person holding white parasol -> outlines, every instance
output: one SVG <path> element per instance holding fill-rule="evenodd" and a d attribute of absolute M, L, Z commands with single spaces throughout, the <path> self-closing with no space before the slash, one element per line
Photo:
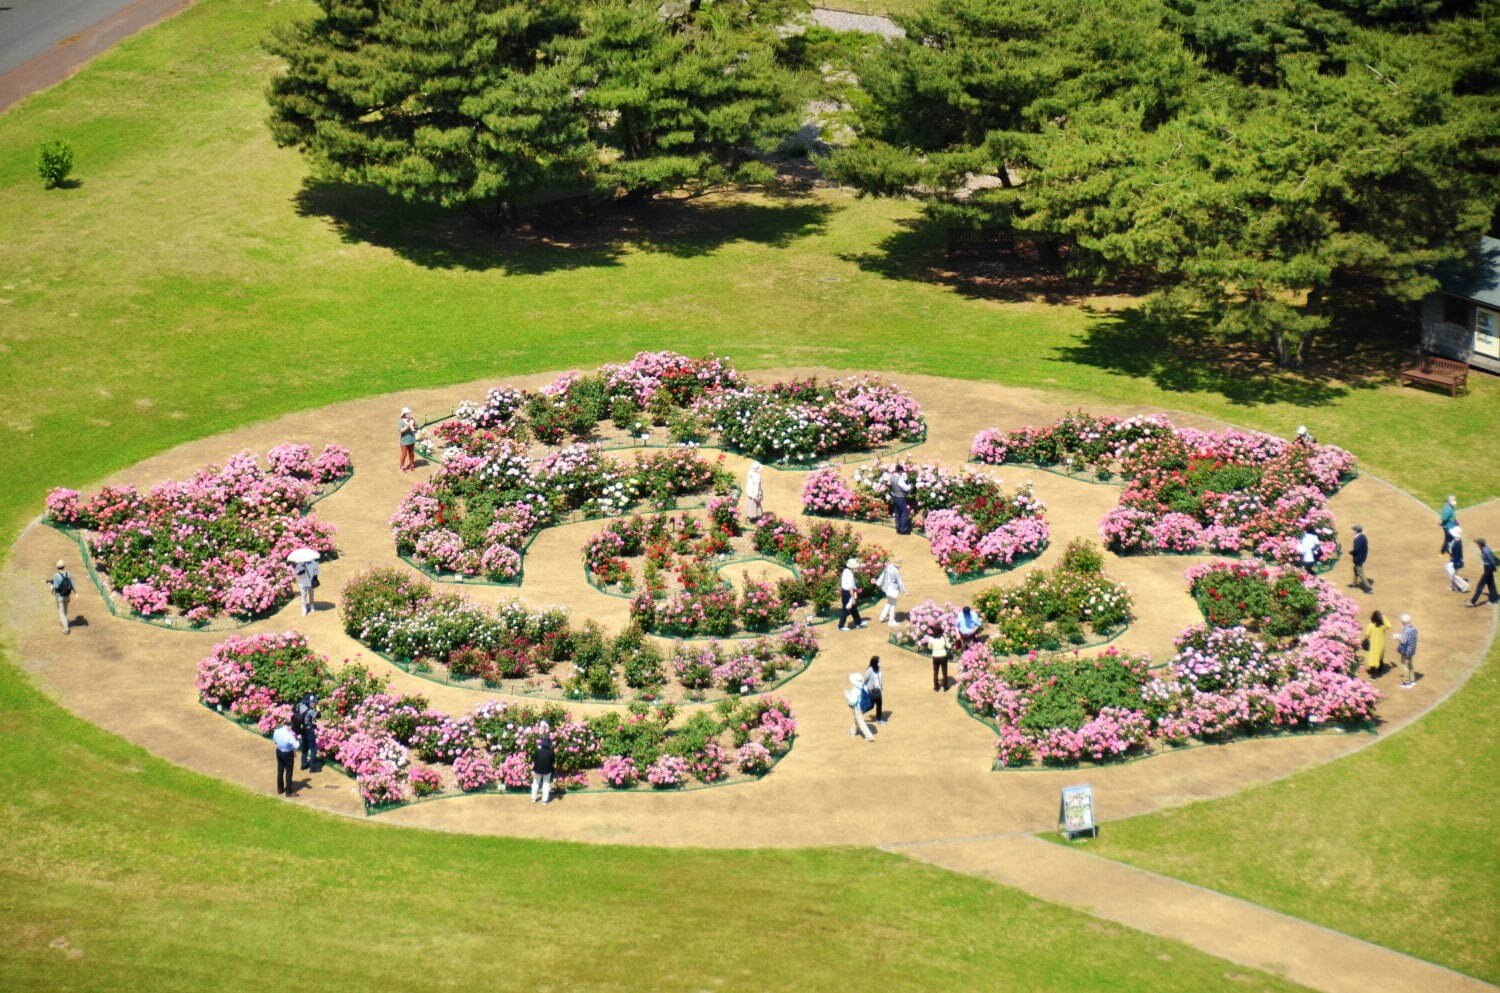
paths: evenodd
<path fill-rule="evenodd" d="M 319 553 L 312 548 L 302 547 L 291 552 L 287 560 L 292 563 L 294 575 L 299 589 L 303 617 L 315 610 L 313 590 L 319 586 Z"/>

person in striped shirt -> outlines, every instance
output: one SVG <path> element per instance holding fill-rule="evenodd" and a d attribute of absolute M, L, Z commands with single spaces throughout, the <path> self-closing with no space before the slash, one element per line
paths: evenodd
<path fill-rule="evenodd" d="M 1397 652 L 1404 668 L 1405 679 L 1401 684 L 1401 688 L 1410 688 L 1415 685 L 1416 677 L 1414 666 L 1414 656 L 1417 648 L 1418 636 L 1418 629 L 1414 626 L 1410 614 L 1402 614 L 1400 618 L 1403 626 L 1398 635 L 1397 644 Z"/>

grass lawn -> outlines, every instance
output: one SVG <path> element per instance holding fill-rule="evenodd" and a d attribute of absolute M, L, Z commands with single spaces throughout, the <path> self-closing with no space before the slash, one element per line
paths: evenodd
<path fill-rule="evenodd" d="M 1500 396 L 1495 379 L 1478 376 L 1467 399 L 1385 389 L 1363 373 L 1346 384 L 1246 370 L 1206 373 L 1173 336 L 1129 311 L 1092 312 L 910 277 L 941 254 L 941 234 L 911 226 L 911 206 L 829 193 L 720 199 L 659 207 L 639 220 L 584 232 L 571 247 L 496 237 L 453 217 L 360 191 L 304 185 L 301 160 L 269 145 L 260 91 L 273 63 L 255 45 L 271 23 L 308 12 L 307 4 L 202 0 L 177 18 L 122 45 L 71 80 L 0 117 L 0 242 L 9 249 L 0 284 L 0 384 L 10 436 L 0 455 L 0 538 L 8 542 L 51 485 L 82 485 L 176 443 L 287 411 L 390 390 L 616 360 L 644 347 L 728 353 L 743 367 L 814 363 L 952 375 L 1049 388 L 1084 402 L 1145 403 L 1184 408 L 1282 432 L 1307 421 L 1322 438 L 1354 448 L 1370 467 L 1431 500 L 1454 488 L 1466 505 L 1500 492 L 1496 476 L 1474 471 L 1471 430 Z M 277 973 L 288 987 L 453 987 L 464 969 L 498 987 L 594 989 L 835 988 L 866 972 L 896 989 L 1134 990 L 1283 989 L 1209 958 L 984 884 L 865 851 L 666 853 L 418 834 L 303 813 L 169 766 L 61 712 L 0 662 L 0 818 L 9 841 L 0 855 L 0 943 L 9 950 L 5 985 L 21 988 L 220 988 L 263 978 L 269 961 L 312 944 L 319 968 Z M 1447 810 L 1444 781 L 1406 773 L 1425 757 L 1394 752 L 1410 734 L 1383 745 L 1374 793 L 1410 785 L 1412 799 L 1391 811 L 1393 836 L 1464 836 L 1468 812 Z M 52 136 L 68 138 L 77 153 L 79 187 L 44 193 L 34 173 L 35 146 Z M 1474 689 L 1437 716 L 1494 702 Z M 733 907 L 721 928 L 701 928 L 702 916 Z M 1331 817 L 1312 832 L 1347 831 Z M 1216 835 L 1182 842 L 1217 849 Z"/>
<path fill-rule="evenodd" d="M 1498 643 L 1464 690 L 1417 725 L 1360 752 L 1299 775 L 1224 798 L 1106 825 L 1099 839 L 1082 841 L 1088 850 L 1231 894 L 1500 983 L 1500 832 L 1493 816 L 1500 803 L 1500 763 L 1493 717 L 1500 711 L 1500 647 Z"/>

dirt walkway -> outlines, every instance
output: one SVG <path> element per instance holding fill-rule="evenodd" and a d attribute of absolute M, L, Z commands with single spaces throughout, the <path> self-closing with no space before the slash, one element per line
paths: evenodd
<path fill-rule="evenodd" d="M 1479 993 L 1496 987 L 1446 968 L 1210 890 L 1029 836 L 904 846 L 884 846 L 888 851 L 1018 888 L 1046 900 L 1067 905 L 1132 928 L 1181 941 L 1207 953 L 1329 993 Z"/>
<path fill-rule="evenodd" d="M 803 730 L 791 755 L 762 782 L 686 793 L 585 794 L 542 808 L 506 795 L 463 797 L 415 805 L 376 818 L 383 823 L 470 832 L 657 845 L 792 846 L 839 843 L 879 844 L 986 836 L 1051 828 L 1059 787 L 1081 779 L 1079 771 L 990 772 L 993 734 L 960 711 L 952 693 L 933 693 L 927 661 L 889 648 L 882 629 L 840 634 L 824 627 L 822 655 L 780 693 L 792 702 Z M 110 616 L 91 588 L 82 590 L 75 608 L 89 623 L 64 639 L 41 581 L 59 554 L 76 562 L 74 545 L 37 523 L 19 537 L 0 582 L 0 621 L 13 631 L 21 661 L 64 706 L 170 760 L 268 794 L 274 785 L 270 746 L 197 705 L 193 685 L 195 664 L 223 634 L 169 631 Z M 361 647 L 342 633 L 333 599 L 348 577 L 373 565 L 398 565 L 385 521 L 414 479 L 396 470 L 395 419 L 403 403 L 430 418 L 482 393 L 493 381 L 344 403 L 187 444 L 126 470 L 110 481 L 151 485 L 246 448 L 261 454 L 280 441 L 345 444 L 353 451 L 357 475 L 316 511 L 338 527 L 341 558 L 325 567 L 322 609 L 304 620 L 293 605 L 250 630 L 302 629 L 317 649 L 336 659 L 360 657 Z M 1458 596 L 1445 592 L 1432 511 L 1374 478 L 1360 478 L 1332 502 L 1341 525 L 1364 523 L 1373 545 L 1370 570 L 1379 591 L 1360 607 L 1413 613 L 1422 631 L 1421 683 L 1408 692 L 1383 678 L 1385 734 L 1405 725 L 1461 683 L 1479 662 L 1490 635 L 1490 610 L 1462 610 Z M 1367 734 L 1326 734 L 1202 747 L 1081 774 L 1094 785 L 1101 817 L 1115 819 L 1239 790 L 1336 757 L 1375 740 Z M 961 462 L 977 429 L 1048 421 L 1067 409 L 1051 395 L 937 378 L 900 376 L 926 407 L 932 440 L 913 455 Z M 607 625 L 624 623 L 627 601 L 598 593 L 585 583 L 578 548 L 597 522 L 546 530 L 530 549 L 520 590 L 477 587 L 470 594 L 488 603 L 518 592 L 533 603 L 569 603 L 576 618 L 595 616 Z M 1133 591 L 1141 618 L 1117 644 L 1165 658 L 1175 633 L 1198 618 L 1180 577 L 1191 559 L 1147 557 L 1110 560 L 1106 567 Z M 1091 535 L 1118 491 L 1041 472 L 1001 470 L 1008 486 L 1030 476 L 1049 508 L 1053 546 L 1033 567 L 1050 568 L 1070 538 Z M 873 744 L 849 738 L 841 692 L 848 675 L 877 652 L 885 659 L 890 720 Z M 871 526 L 867 536 L 902 556 L 912 596 L 967 599 L 987 582 L 951 588 L 933 563 L 923 539 Z M 423 693 L 441 708 L 463 711 L 490 694 L 433 684 L 366 656 L 402 690 Z M 323 772 L 297 801 L 356 816 L 362 811 L 349 779 Z M 766 472 L 769 509 L 795 515 L 804 473 Z M 1499 503 L 1463 518 L 1471 534 L 1500 534 Z M 506 380 L 534 387 L 550 376 Z M 741 472 L 745 462 L 731 455 L 725 461 Z"/>

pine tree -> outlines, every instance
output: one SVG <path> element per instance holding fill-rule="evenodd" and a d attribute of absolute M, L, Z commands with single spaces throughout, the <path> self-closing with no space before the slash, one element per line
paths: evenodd
<path fill-rule="evenodd" d="M 577 107 L 567 68 L 545 54 L 555 39 L 577 28 L 564 3 L 496 0 L 317 0 L 322 15 L 274 34 L 266 48 L 286 60 L 288 70 L 269 85 L 270 127 L 277 144 L 300 148 L 319 179 L 371 185 L 410 200 L 506 213 L 544 188 L 575 186 L 594 162 L 585 122 Z"/>

